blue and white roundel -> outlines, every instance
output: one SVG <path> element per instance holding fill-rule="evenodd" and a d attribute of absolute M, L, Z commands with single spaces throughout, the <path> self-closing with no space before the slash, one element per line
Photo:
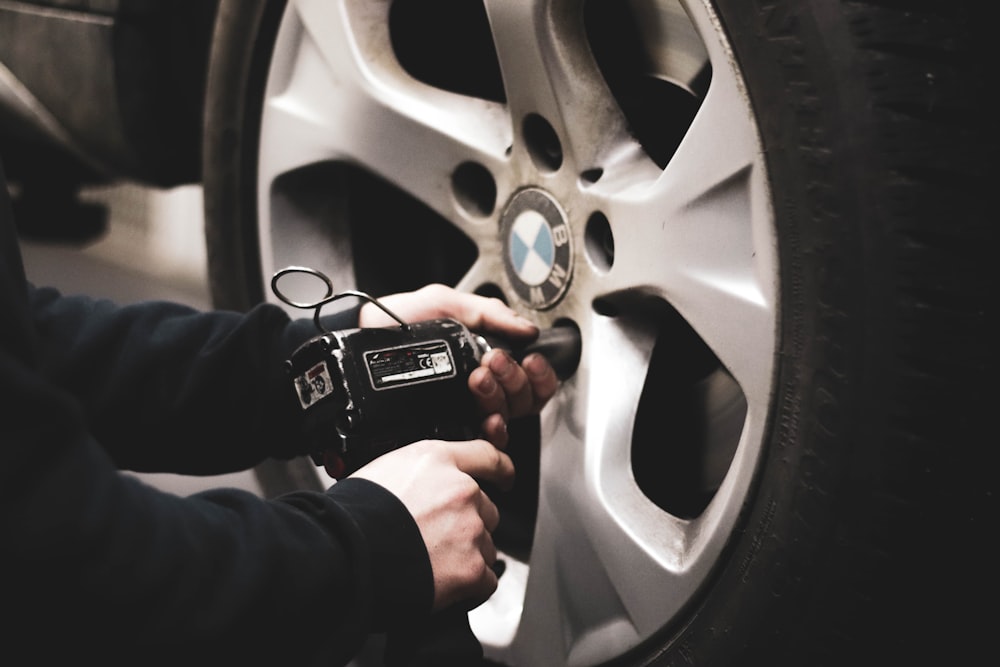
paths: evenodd
<path fill-rule="evenodd" d="M 501 235 L 504 245 L 505 268 L 513 290 L 524 303 L 535 309 L 548 308 L 557 302 L 565 292 L 570 282 L 572 267 L 572 243 L 571 234 L 562 210 L 549 194 L 537 188 L 528 188 L 515 194 L 508 203 L 501 217 Z"/>
<path fill-rule="evenodd" d="M 551 229 L 545 218 L 535 210 L 526 210 L 518 215 L 512 224 L 509 236 L 510 258 L 514 271 L 525 284 L 534 286 L 542 284 L 551 274 L 555 250 Z"/>

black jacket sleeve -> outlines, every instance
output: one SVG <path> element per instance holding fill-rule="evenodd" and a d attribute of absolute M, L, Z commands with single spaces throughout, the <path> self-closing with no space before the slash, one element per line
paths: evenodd
<path fill-rule="evenodd" d="M 264 303 L 247 314 L 214 311 L 206 314 L 174 303 L 150 302 L 121 307 L 105 300 L 61 296 L 54 290 L 29 288 L 29 302 L 38 345 L 39 373 L 77 399 L 85 413 L 88 427 L 118 466 L 129 470 L 206 474 L 244 470 L 269 457 L 285 459 L 305 454 L 300 412 L 291 383 L 282 366 L 295 347 L 318 332 L 310 320 L 292 320 L 277 306 Z M 335 329 L 356 326 L 356 312 L 350 311 L 326 318 L 323 324 Z"/>

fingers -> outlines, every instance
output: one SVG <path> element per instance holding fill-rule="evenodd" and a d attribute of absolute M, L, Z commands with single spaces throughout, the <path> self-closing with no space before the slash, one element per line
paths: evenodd
<path fill-rule="evenodd" d="M 483 529 L 479 530 L 474 540 L 474 547 L 480 558 L 475 558 L 475 552 L 471 553 L 465 560 L 467 582 L 465 586 L 466 592 L 462 606 L 467 609 L 473 609 L 489 598 L 498 586 L 498 579 L 494 566 L 499 554 L 491 535 L 496 529 L 501 519 L 496 505 L 480 490 L 480 501 L 478 509 Z"/>
<path fill-rule="evenodd" d="M 533 390 L 525 371 L 506 351 L 495 349 L 485 354 L 481 364 L 491 371 L 502 389 L 506 399 L 509 416 L 515 417 L 522 416 L 530 412 L 534 404 Z"/>
<path fill-rule="evenodd" d="M 503 350 L 495 349 L 484 355 L 481 365 L 470 375 L 469 386 L 484 414 L 499 413 L 505 420 L 538 412 L 555 393 L 558 387 L 558 379 L 550 364 L 539 354 L 530 354 L 520 366 Z"/>
<path fill-rule="evenodd" d="M 499 334 L 518 339 L 529 338 L 537 335 L 538 329 L 536 325 L 520 315 L 500 300 L 495 298 L 487 298 L 472 294 L 458 293 L 455 306 L 459 309 L 451 315 L 473 330 Z"/>
<path fill-rule="evenodd" d="M 510 439 L 505 418 L 500 413 L 492 413 L 487 416 L 481 424 L 481 430 L 483 437 L 499 449 L 506 449 Z"/>
<path fill-rule="evenodd" d="M 513 484 L 515 473 L 513 462 L 508 455 L 498 449 L 491 443 L 485 440 L 474 440 L 458 442 L 440 442 L 436 443 L 447 450 L 457 468 L 475 479 L 492 483 L 501 488 L 509 488 Z"/>
<path fill-rule="evenodd" d="M 454 318 L 474 330 L 499 334 L 516 339 L 530 338 L 537 335 L 538 329 L 533 323 L 518 314 L 499 299 L 461 292 L 441 284 L 431 284 L 412 292 L 400 293 L 382 297 L 379 301 L 407 322 L 446 317 Z M 361 308 L 359 315 L 359 326 L 368 327 L 393 326 L 396 322 L 375 305 L 368 303 Z"/>
<path fill-rule="evenodd" d="M 538 411 L 555 395 L 559 385 L 559 380 L 554 369 L 541 354 L 530 354 L 522 362 L 522 367 L 526 374 L 532 391 L 533 401 L 531 411 Z"/>
<path fill-rule="evenodd" d="M 499 525 L 500 517 L 499 510 L 495 504 L 484 491 L 480 490 L 479 495 L 479 513 L 486 529 L 490 533 L 494 532 Z M 495 559 L 495 549 L 493 559 L 487 558 L 487 563 L 492 564 Z M 485 551 L 484 556 L 489 555 Z"/>
<path fill-rule="evenodd" d="M 469 388 L 476 397 L 479 406 L 483 414 L 498 414 L 505 420 L 510 417 L 510 411 L 508 407 L 506 391 L 499 383 L 497 378 L 485 362 L 473 371 L 469 378 Z"/>
<path fill-rule="evenodd" d="M 467 610 L 471 610 L 486 601 L 496 590 L 498 586 L 498 578 L 495 570 L 493 569 L 497 559 L 497 550 L 490 533 L 483 531 L 479 545 L 483 567 L 476 572 L 475 582 L 470 588 L 470 593 L 462 605 Z"/>

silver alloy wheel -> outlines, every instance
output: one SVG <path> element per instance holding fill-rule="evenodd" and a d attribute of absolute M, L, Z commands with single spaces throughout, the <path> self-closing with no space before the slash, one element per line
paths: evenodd
<path fill-rule="evenodd" d="M 571 320 L 583 339 L 583 362 L 542 415 L 539 499 L 530 558 L 510 557 L 497 594 L 472 613 L 472 623 L 489 657 L 514 664 L 593 665 L 620 655 L 668 625 L 703 587 L 733 530 L 752 483 L 772 398 L 777 314 L 777 264 L 770 198 L 758 134 L 736 65 L 710 6 L 697 0 L 628 3 L 640 23 L 650 76 L 688 90 L 707 63 L 712 74 L 696 115 L 664 168 L 657 164 L 634 136 L 593 57 L 581 25 L 560 20 L 567 10 L 561 2 L 489 0 L 485 3 L 506 91 L 505 104 L 449 92 L 413 78 L 393 56 L 386 0 L 290 1 L 279 30 L 265 95 L 260 138 L 258 181 L 259 235 L 263 276 L 291 264 L 316 266 L 332 276 L 338 290 L 355 287 L 351 231 L 334 210 L 303 216 L 299 189 L 286 187 L 286 176 L 316 163 L 335 162 L 361 167 L 424 204 L 474 242 L 477 256 L 457 285 L 468 292 L 491 286 L 541 326 Z M 637 299 L 670 305 L 719 360 L 718 369 L 702 381 L 705 430 L 698 444 L 704 464 L 711 500 L 690 517 L 652 499 L 634 470 L 635 427 L 649 374 L 667 372 L 652 361 L 657 347 L 671 348 L 655 318 L 629 305 Z M 503 214 L 525 189 L 540 192 L 562 212 L 569 231 L 564 269 L 543 275 L 560 288 L 535 299 L 511 270 Z M 486 176 L 492 195 L 478 201 L 462 186 L 469 172 Z M 558 159 L 550 162 L 543 148 L 552 136 L 559 145 Z M 662 446 L 677 446 L 665 421 Z"/>

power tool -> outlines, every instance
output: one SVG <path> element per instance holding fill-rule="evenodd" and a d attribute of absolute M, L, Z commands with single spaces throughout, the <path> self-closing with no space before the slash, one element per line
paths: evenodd
<path fill-rule="evenodd" d="M 448 317 L 407 324 L 376 299 L 363 292 L 347 291 L 334 294 L 330 279 L 316 270 L 302 267 L 289 267 L 274 274 L 271 290 L 284 302 L 295 307 L 314 309 L 318 335 L 299 346 L 285 363 L 301 409 L 314 463 L 324 466 L 331 477 L 338 480 L 386 452 L 423 439 L 465 440 L 477 437 L 481 419 L 467 380 L 485 353 L 496 346 L 507 350 L 518 362 L 534 351 L 543 354 L 563 381 L 575 371 L 580 359 L 581 345 L 578 329 L 570 325 L 541 330 L 534 342 L 517 347 L 497 338 L 475 334 L 461 323 Z M 355 296 L 373 303 L 398 322 L 400 326 L 327 331 L 320 325 L 320 308 L 344 296 Z M 322 298 L 306 303 L 291 300 L 279 289 L 278 280 L 292 273 L 307 273 L 323 280 L 327 290 Z"/>

